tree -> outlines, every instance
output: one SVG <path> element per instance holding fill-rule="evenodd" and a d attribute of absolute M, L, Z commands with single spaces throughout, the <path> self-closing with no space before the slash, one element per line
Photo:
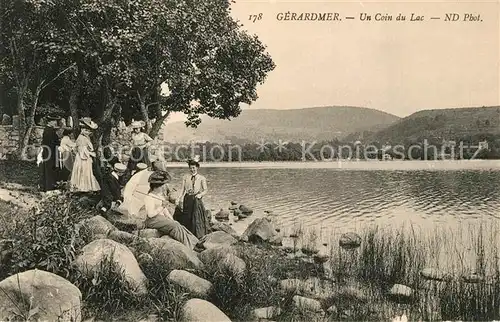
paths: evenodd
<path fill-rule="evenodd" d="M 16 111 L 20 120 L 20 145 L 18 151 L 19 157 L 24 157 L 23 153 L 28 144 L 32 129 L 35 124 L 35 115 L 38 105 L 39 94 L 62 74 L 71 68 L 55 64 L 56 58 L 52 53 L 52 44 L 47 41 L 47 36 L 53 28 L 52 20 L 45 18 L 51 15 L 52 2 L 41 0 L 31 0 L 19 1 L 11 0 L 5 2 L 1 8 L 0 49 L 0 73 L 3 77 L 1 81 L 3 85 L 12 83 L 16 96 Z"/>
<path fill-rule="evenodd" d="M 239 116 L 241 103 L 250 104 L 257 99 L 256 86 L 264 81 L 268 72 L 272 71 L 275 65 L 258 38 L 242 31 L 239 24 L 230 17 L 230 1 L 188 0 L 108 0 L 8 0 L 2 19 L 2 44 L 7 45 L 15 43 L 14 50 L 0 52 L 0 66 L 4 66 L 5 74 L 16 80 L 18 96 L 18 113 L 25 120 L 24 100 L 29 87 L 36 98 L 42 89 L 56 84 L 63 87 L 67 103 L 62 108 L 76 120 L 82 116 L 92 116 L 99 125 L 99 142 L 108 143 L 112 128 L 121 117 L 127 119 L 140 117 L 146 121 L 150 135 L 154 137 L 170 113 L 174 111 L 185 112 L 188 116 L 187 126 L 197 126 L 200 121 L 199 114 L 205 114 L 217 118 L 228 119 Z M 169 93 L 165 96 L 161 91 L 161 85 L 168 85 Z M 29 115 L 34 117 L 37 108 L 34 104 Z M 2 80 L 4 86 L 10 82 Z M 155 119 L 154 125 L 149 120 Z"/>

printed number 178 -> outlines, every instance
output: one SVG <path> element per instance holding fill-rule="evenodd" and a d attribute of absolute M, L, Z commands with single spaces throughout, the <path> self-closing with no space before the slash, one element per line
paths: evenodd
<path fill-rule="evenodd" d="M 253 14 L 249 15 L 249 20 L 253 22 L 254 24 L 257 20 L 261 20 L 263 15 L 264 14 L 261 13 L 257 14 Z"/>

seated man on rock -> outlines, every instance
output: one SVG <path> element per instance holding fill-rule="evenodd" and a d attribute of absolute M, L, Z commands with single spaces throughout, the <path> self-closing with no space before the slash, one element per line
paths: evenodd
<path fill-rule="evenodd" d="M 122 186 L 120 182 L 120 177 L 124 175 L 127 169 L 125 165 L 118 162 L 113 165 L 113 168 L 105 172 L 103 179 L 103 187 L 101 187 L 101 197 L 102 197 L 100 205 L 101 206 L 100 210 L 105 213 L 106 212 L 113 207 L 118 207 L 123 201 L 122 192 L 121 194 Z"/>

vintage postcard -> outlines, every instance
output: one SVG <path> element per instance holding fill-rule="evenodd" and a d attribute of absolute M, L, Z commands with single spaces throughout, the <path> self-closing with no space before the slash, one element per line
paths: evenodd
<path fill-rule="evenodd" d="M 0 321 L 354 321 L 500 321 L 500 2 L 443 0 L 382 1 L 298 0 L 1 0 L 0 9 L 0 220 Z"/>

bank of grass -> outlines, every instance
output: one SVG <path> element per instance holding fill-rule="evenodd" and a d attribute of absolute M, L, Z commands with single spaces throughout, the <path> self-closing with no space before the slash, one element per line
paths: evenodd
<path fill-rule="evenodd" d="M 321 316 L 296 309 L 292 301 L 293 294 L 282 293 L 279 280 L 294 278 L 303 279 L 318 278 L 332 290 L 319 299 L 324 310 L 330 309 L 325 318 L 332 321 L 387 320 L 404 313 L 412 320 L 500 320 L 500 273 L 498 265 L 498 226 L 491 224 L 420 231 L 408 227 L 399 229 L 373 227 L 358 232 L 362 240 L 360 248 L 346 251 L 338 246 L 338 236 L 332 236 L 329 242 L 331 260 L 326 266 L 315 263 L 308 257 L 293 256 L 284 249 L 265 244 L 259 245 L 239 243 L 233 247 L 237 255 L 245 261 L 247 268 L 244 276 L 236 276 L 217 265 L 207 264 L 204 270 L 195 273 L 213 282 L 214 287 L 209 299 L 228 315 L 233 321 L 250 321 L 252 310 L 259 307 L 280 306 L 283 314 L 273 319 L 277 321 L 306 321 L 323 320 Z M 73 195 L 53 196 L 39 204 L 40 211 L 18 212 L 11 203 L 0 202 L 0 237 L 11 242 L 10 255 L 2 258 L 1 278 L 36 267 L 63 276 L 79 287 L 82 292 L 84 304 L 83 317 L 110 320 L 137 321 L 152 314 L 164 321 L 179 321 L 182 306 L 191 296 L 170 283 L 167 278 L 170 269 L 154 259 L 140 264 L 149 281 L 147 296 L 138 297 L 126 282 L 121 271 L 110 260 L 103 263 L 100 272 L 91 277 L 83 276 L 71 268 L 71 263 L 91 237 L 83 231 L 77 232 L 74 225 L 81 220 L 95 215 L 92 199 L 78 200 Z M 387 295 L 393 284 L 403 284 L 415 289 L 415 295 L 409 302 L 395 302 Z M 425 267 L 433 267 L 449 274 L 447 281 L 428 281 L 419 274 Z M 307 244 L 318 239 L 314 232 L 301 230 L 298 234 L 299 243 Z M 484 277 L 484 281 L 469 284 L 462 278 L 473 273 Z"/>

